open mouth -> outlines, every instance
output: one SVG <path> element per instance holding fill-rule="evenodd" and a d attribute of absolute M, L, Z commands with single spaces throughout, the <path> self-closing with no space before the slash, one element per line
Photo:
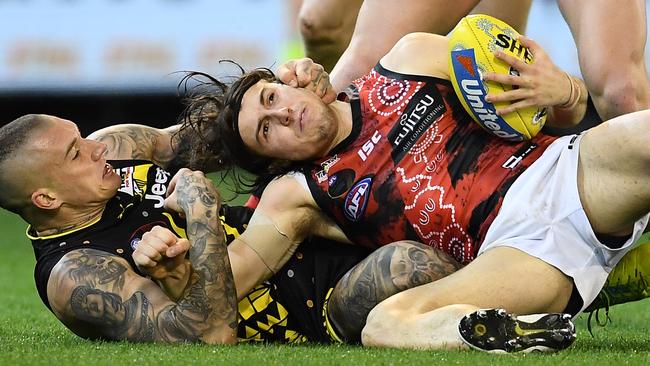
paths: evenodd
<path fill-rule="evenodd" d="M 104 167 L 103 174 L 103 178 L 105 178 L 110 175 L 113 174 L 113 168 L 110 164 L 106 163 Z"/>

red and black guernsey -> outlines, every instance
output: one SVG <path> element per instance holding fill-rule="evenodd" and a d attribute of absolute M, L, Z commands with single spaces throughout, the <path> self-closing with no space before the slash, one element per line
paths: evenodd
<path fill-rule="evenodd" d="M 540 134 L 531 141 L 512 143 L 496 138 L 481 129 L 464 110 L 448 80 L 431 77 L 399 74 L 377 65 L 368 75 L 355 81 L 343 95 L 351 104 L 353 119 L 352 133 L 331 151 L 330 155 L 305 168 L 304 172 L 311 192 L 321 209 L 330 215 L 353 242 L 370 247 L 377 247 L 397 240 L 410 239 L 419 241 L 445 251 L 462 263 L 467 263 L 474 259 L 487 230 L 498 212 L 507 190 L 518 176 L 539 157 L 556 138 Z"/>

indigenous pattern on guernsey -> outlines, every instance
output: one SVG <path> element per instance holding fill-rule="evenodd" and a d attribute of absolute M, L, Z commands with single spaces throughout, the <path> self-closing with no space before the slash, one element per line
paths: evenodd
<path fill-rule="evenodd" d="M 385 69 L 379 63 L 369 74 L 355 81 L 341 97 L 351 103 L 353 122 L 352 133 L 325 157 L 304 169 L 310 189 L 319 206 L 331 216 L 353 242 L 373 247 L 404 239 L 417 240 L 447 252 L 462 264 L 473 260 L 489 226 L 498 212 L 505 193 L 517 177 L 538 158 L 555 138 L 540 134 L 529 142 L 507 143 L 486 133 L 467 115 L 455 94 L 449 81 L 432 77 L 399 74 Z"/>
<path fill-rule="evenodd" d="M 329 243 L 303 243 L 296 254 L 279 273 L 255 289 L 239 303 L 239 316 L 238 337 L 243 340 L 278 341 L 282 342 L 329 341 L 330 337 L 323 323 L 324 319 L 322 311 L 327 290 L 332 288 L 343 274 L 367 255 L 367 250 L 351 247 L 333 251 Z M 52 269 L 65 254 L 75 249 L 92 248 L 119 256 L 128 261 L 135 272 L 140 273 L 132 260 L 131 255 L 143 234 L 156 225 L 168 228 L 180 237 L 186 237 L 184 220 L 177 215 L 163 211 L 162 206 L 172 174 L 149 162 L 143 161 L 126 160 L 109 162 L 122 178 L 122 184 L 116 196 L 110 200 L 101 218 L 85 227 L 46 237 L 37 237 L 29 227 L 26 235 L 31 239 L 36 258 L 35 279 L 39 294 L 43 302 L 50 307 L 47 297 L 47 283 Z M 244 230 L 253 212 L 250 208 L 222 205 L 220 216 L 228 242 L 232 241 Z M 96 271 L 111 271 L 111 268 L 97 268 Z"/>

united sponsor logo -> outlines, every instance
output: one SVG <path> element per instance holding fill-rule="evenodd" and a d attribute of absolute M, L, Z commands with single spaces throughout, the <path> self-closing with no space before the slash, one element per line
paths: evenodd
<path fill-rule="evenodd" d="M 414 95 L 397 122 L 391 129 L 387 135 L 392 147 L 392 151 L 391 155 L 396 165 L 417 142 L 422 135 L 435 123 L 436 123 L 447 110 L 442 97 L 436 87 L 431 83 L 425 85 Z"/>
<path fill-rule="evenodd" d="M 457 61 L 465 70 L 468 73 L 473 77 L 476 77 L 474 62 L 473 58 L 463 55 L 456 55 L 456 59 Z"/>
<path fill-rule="evenodd" d="M 362 217 L 369 199 L 372 182 L 372 178 L 366 177 L 358 182 L 351 188 L 346 197 L 344 204 L 344 213 L 347 219 L 351 221 L 358 221 Z"/>
<path fill-rule="evenodd" d="M 484 127 L 500 137 L 507 139 L 520 139 L 520 134 L 510 126 L 497 114 L 494 106 L 485 100 L 488 91 L 480 78 L 480 73 L 473 72 L 478 69 L 475 58 L 473 49 L 464 49 L 462 50 L 453 50 L 451 59 L 455 74 L 456 80 L 461 90 L 462 97 L 471 111 L 475 120 Z M 472 67 L 468 68 L 468 60 L 471 60 Z"/>

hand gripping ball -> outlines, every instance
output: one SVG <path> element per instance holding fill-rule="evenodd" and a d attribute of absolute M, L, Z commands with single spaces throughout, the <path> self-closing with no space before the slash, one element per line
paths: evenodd
<path fill-rule="evenodd" d="M 499 93 L 510 90 L 512 86 L 490 81 L 481 81 L 481 73 L 488 72 L 516 75 L 519 73 L 505 62 L 495 57 L 493 52 L 498 48 L 502 49 L 505 53 L 515 57 L 527 63 L 533 63 L 533 57 L 529 50 L 518 42 L 518 32 L 504 22 L 490 16 L 478 14 L 464 17 L 450 34 L 450 78 L 456 93 L 465 109 L 476 122 L 493 135 L 512 141 L 528 140 L 535 136 L 544 125 L 546 118 L 546 108 L 530 107 L 500 116 L 496 114 L 496 108 L 505 105 L 510 102 L 488 103 L 484 97 L 489 93 Z"/>

